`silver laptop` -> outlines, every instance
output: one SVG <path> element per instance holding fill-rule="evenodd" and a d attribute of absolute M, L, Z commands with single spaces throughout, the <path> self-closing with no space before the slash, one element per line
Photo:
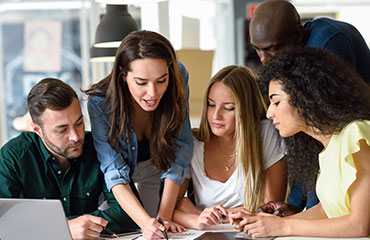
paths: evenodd
<path fill-rule="evenodd" d="M 72 240 L 63 207 L 60 200 L 40 199 L 18 199 L 0 198 L 0 240 Z"/>

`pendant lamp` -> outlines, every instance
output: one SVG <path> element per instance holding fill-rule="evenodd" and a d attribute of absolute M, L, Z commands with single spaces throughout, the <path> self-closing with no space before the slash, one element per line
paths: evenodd
<path fill-rule="evenodd" d="M 101 20 L 97 27 L 94 46 L 96 48 L 117 48 L 120 44 L 123 38 L 129 34 L 130 32 L 138 30 L 139 28 L 136 22 L 130 14 L 129 14 L 127 5 L 114 5 L 106 4 L 106 13 Z"/>
<path fill-rule="evenodd" d="M 138 4 L 140 5 L 149 3 L 162 2 L 169 1 L 167 0 L 95 0 L 95 2 L 109 4 L 122 4 L 124 2 L 126 4 Z"/>

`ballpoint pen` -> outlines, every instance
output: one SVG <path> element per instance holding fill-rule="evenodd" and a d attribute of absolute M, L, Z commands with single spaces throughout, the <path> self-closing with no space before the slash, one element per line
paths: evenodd
<path fill-rule="evenodd" d="M 128 229 L 128 232 L 120 233 L 115 233 L 110 229 L 108 229 L 107 233 L 100 234 L 99 238 L 97 239 L 109 239 L 114 238 L 128 237 L 132 237 L 131 240 L 141 237 L 142 235 L 141 236 L 142 231 L 139 229 Z M 127 238 L 123 238 L 125 239 Z"/>
<path fill-rule="evenodd" d="M 224 219 L 228 217 L 228 216 L 224 214 L 220 211 L 221 217 L 219 224 L 222 224 Z"/>
<path fill-rule="evenodd" d="M 120 237 L 117 235 L 117 234 L 107 227 L 106 226 L 104 230 L 108 233 L 115 237 L 116 238 Z"/>
<path fill-rule="evenodd" d="M 166 240 L 168 240 L 168 236 L 166 230 L 162 231 L 162 232 Z M 164 224 L 161 218 L 159 216 L 157 219 L 160 224 L 163 225 L 164 228 Z"/>

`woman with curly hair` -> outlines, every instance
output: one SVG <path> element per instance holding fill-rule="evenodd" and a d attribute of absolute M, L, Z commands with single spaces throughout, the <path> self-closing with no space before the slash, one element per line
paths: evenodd
<path fill-rule="evenodd" d="M 293 178 L 301 168 L 312 168 L 311 172 L 316 172 L 316 163 L 300 163 L 299 155 L 305 155 L 305 148 L 311 148 L 314 141 L 322 144 L 323 149 L 318 154 L 319 172 L 316 184 L 316 190 L 320 203 L 308 210 L 291 216 L 283 218 L 267 214 L 253 215 L 238 213 L 231 216 L 235 228 L 241 230 L 254 237 L 294 235 L 329 237 L 366 237 L 370 235 L 370 203 L 370 88 L 352 68 L 332 54 L 324 50 L 306 47 L 289 49 L 278 54 L 265 66 L 260 78 L 263 84 L 269 84 L 269 96 L 270 104 L 266 116 L 271 119 L 282 137 L 291 138 L 298 134 L 303 135 L 307 142 L 301 141 L 302 146 L 294 150 L 296 158 L 287 164 L 294 164 L 294 168 L 289 168 Z"/>
<path fill-rule="evenodd" d="M 98 156 L 108 189 L 112 191 L 119 204 L 143 231 L 143 236 L 148 239 L 165 237 L 162 232 L 166 229 L 176 232 L 186 230 L 172 221 L 172 216 L 180 186 L 185 178 L 188 165 L 192 155 L 193 144 L 187 106 L 188 90 L 188 74 L 184 66 L 177 62 L 175 52 L 170 42 L 160 34 L 149 31 L 135 31 L 125 37 L 117 50 L 114 65 L 111 73 L 105 78 L 84 92 L 89 95 L 88 102 L 88 108 L 91 124 L 91 130 Z M 147 197 L 143 199 L 144 207 L 140 201 L 133 182 L 137 183 L 139 193 L 141 198 L 145 192 Z M 161 179 L 164 184 L 163 191 L 159 205 L 159 188 Z M 156 215 L 164 220 L 164 226 L 153 217 Z M 154 204 L 152 213 L 148 212 L 147 204 Z"/>
<path fill-rule="evenodd" d="M 186 197 L 180 200 L 175 211 L 174 220 L 187 227 L 200 229 L 223 222 L 230 221 L 226 217 L 232 212 L 244 209 L 250 212 L 256 212 L 258 206 L 268 201 L 283 201 L 286 194 L 286 174 L 283 160 L 285 153 L 281 139 L 270 121 L 266 119 L 266 107 L 253 74 L 247 67 L 231 65 L 223 68 L 210 80 L 205 92 L 203 110 L 199 128 L 193 129 L 194 143 L 193 157 L 190 163 L 190 174 L 181 187 L 182 191 L 182 197 L 190 181 L 192 181 L 193 193 L 187 193 L 194 195 L 195 205 Z"/>

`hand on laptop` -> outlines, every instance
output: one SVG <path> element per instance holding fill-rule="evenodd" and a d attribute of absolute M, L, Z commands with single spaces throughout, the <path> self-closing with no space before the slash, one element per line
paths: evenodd
<path fill-rule="evenodd" d="M 91 215 L 84 215 L 68 221 L 69 228 L 71 232 L 73 239 L 77 238 L 78 239 L 95 239 L 100 236 L 101 231 L 105 228 L 108 223 L 105 219 Z"/>

